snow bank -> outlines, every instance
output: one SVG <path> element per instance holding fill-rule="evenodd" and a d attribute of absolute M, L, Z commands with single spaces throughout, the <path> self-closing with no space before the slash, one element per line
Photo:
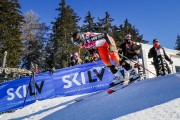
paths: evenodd
<path fill-rule="evenodd" d="M 0 116 L 0 118 L 4 120 L 8 119 L 15 120 L 26 119 L 30 119 L 39 120 L 37 119 L 47 120 L 51 119 L 52 120 L 110 120 L 114 119 L 121 120 L 163 120 L 180 120 L 180 73 L 176 73 L 178 74 L 174 74 L 162 77 L 155 78 L 142 81 L 132 84 L 130 86 L 109 95 L 104 91 L 80 102 L 75 103 L 74 100 L 81 96 L 75 96 L 59 98 L 52 99 L 43 101 L 39 101 L 25 108 L 17 110 L 13 113 L 4 114 Z"/>

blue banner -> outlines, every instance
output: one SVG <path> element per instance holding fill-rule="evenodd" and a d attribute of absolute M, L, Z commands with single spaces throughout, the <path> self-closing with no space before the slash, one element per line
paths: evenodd
<path fill-rule="evenodd" d="M 35 77 L 30 77 L 22 78 L 0 84 L 0 112 L 17 109 L 35 102 L 35 100 L 42 100 L 52 98 L 59 96 L 71 96 L 71 95 L 87 93 L 93 92 L 101 90 L 106 89 L 109 87 L 109 83 L 111 82 L 114 77 L 112 73 L 110 72 L 108 68 L 105 68 L 104 64 L 100 61 L 96 61 L 96 62 L 75 66 L 70 67 L 57 70 L 52 74 L 48 72 L 40 74 L 35 75 Z"/>

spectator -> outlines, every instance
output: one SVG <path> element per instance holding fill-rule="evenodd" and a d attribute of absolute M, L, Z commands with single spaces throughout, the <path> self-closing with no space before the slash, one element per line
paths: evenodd
<path fill-rule="evenodd" d="M 128 84 L 133 81 L 140 78 L 140 75 L 138 73 L 138 64 L 133 64 L 135 63 L 131 61 L 135 61 L 138 62 L 138 57 L 140 54 L 140 48 L 141 46 L 136 44 L 133 40 L 132 42 L 132 36 L 131 34 L 127 34 L 125 37 L 125 42 L 123 42 L 120 46 L 120 50 L 118 51 L 121 58 L 122 58 L 120 62 L 122 66 L 124 69 L 124 83 L 125 85 Z"/>
<path fill-rule="evenodd" d="M 160 75 L 162 76 L 168 74 L 172 73 L 171 72 L 171 71 L 166 61 L 166 60 L 169 61 L 170 64 L 173 64 L 173 62 L 167 55 L 164 48 L 163 47 L 162 48 L 158 39 L 154 39 L 153 42 L 153 47 L 149 50 L 148 57 L 149 58 L 153 58 L 153 60 L 152 64 L 154 65 L 156 72 L 157 76 L 161 76 Z"/>

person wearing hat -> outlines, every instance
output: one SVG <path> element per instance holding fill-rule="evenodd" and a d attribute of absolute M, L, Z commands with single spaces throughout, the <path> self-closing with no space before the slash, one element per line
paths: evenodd
<path fill-rule="evenodd" d="M 173 62 L 168 56 L 166 53 L 164 48 L 163 47 L 162 48 L 158 39 L 154 39 L 153 42 L 153 47 L 149 50 L 148 57 L 149 58 L 153 58 L 153 62 L 152 63 L 154 66 L 156 71 L 156 75 L 159 76 L 163 76 L 167 74 L 170 74 L 171 72 L 171 71 L 166 61 L 166 60 L 171 64 L 173 64 Z"/>
<path fill-rule="evenodd" d="M 138 61 L 138 57 L 140 54 L 140 48 L 142 47 L 133 41 L 132 40 L 132 36 L 131 34 L 127 34 L 124 39 L 125 40 L 119 47 L 119 51 L 118 51 L 121 58 L 122 58 L 120 62 L 120 63 L 124 69 L 124 84 L 126 85 L 135 80 L 140 78 L 139 74 L 138 73 L 138 65 L 135 64 L 131 61 L 136 61 L 136 62 Z M 126 57 L 123 57 L 124 56 Z"/>

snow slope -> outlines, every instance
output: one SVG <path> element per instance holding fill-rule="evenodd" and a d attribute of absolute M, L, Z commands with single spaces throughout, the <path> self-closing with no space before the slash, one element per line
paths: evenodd
<path fill-rule="evenodd" d="M 38 120 L 38 119 L 45 120 L 110 120 L 114 119 L 121 120 L 180 120 L 180 73 L 176 73 L 178 74 L 174 74 L 162 77 L 155 78 L 142 81 L 132 84 L 129 86 L 112 94 L 109 95 L 104 91 L 98 94 L 92 96 L 80 102 L 74 102 L 74 100 L 78 98 L 84 96 L 82 95 L 74 96 L 57 98 L 41 101 L 37 101 L 37 102 L 22 109 L 20 109 L 12 113 L 8 113 L 0 115 L 0 119 L 4 120 L 8 119 L 15 120 L 27 119 Z"/>

